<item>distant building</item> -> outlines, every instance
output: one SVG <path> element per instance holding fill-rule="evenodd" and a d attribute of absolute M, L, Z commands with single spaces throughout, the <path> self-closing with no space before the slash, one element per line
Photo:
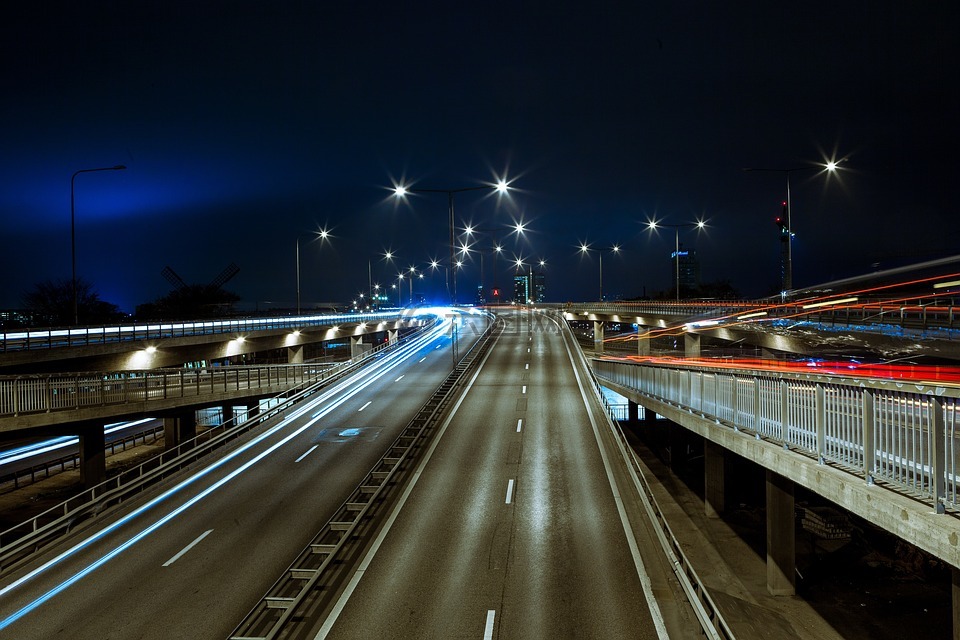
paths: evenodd
<path fill-rule="evenodd" d="M 531 299 L 531 289 L 530 285 L 531 277 L 527 274 L 516 274 L 514 277 L 514 302 L 518 304 L 527 304 Z"/>
<path fill-rule="evenodd" d="M 695 250 L 685 250 L 680 244 L 680 251 L 671 252 L 671 280 L 675 285 L 679 283 L 680 294 L 697 290 L 700 286 L 700 265 Z"/>
<path fill-rule="evenodd" d="M 545 274 L 542 272 L 532 273 L 533 285 L 532 287 L 533 291 L 533 300 L 537 303 L 544 303 L 546 300 L 546 293 Z"/>
<path fill-rule="evenodd" d="M 477 286 L 475 300 L 475 305 L 481 306 L 487 304 L 486 292 L 482 284 Z"/>

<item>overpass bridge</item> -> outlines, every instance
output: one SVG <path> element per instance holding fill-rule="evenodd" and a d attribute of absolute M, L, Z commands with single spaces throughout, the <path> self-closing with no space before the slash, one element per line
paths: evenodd
<path fill-rule="evenodd" d="M 793 485 L 803 486 L 938 557 L 953 567 L 956 586 L 960 529 L 957 523 L 954 438 L 957 389 L 949 384 L 929 384 L 847 376 L 785 374 L 756 371 L 593 358 L 591 364 L 598 381 L 630 399 L 635 417 L 639 406 L 669 419 L 675 426 L 704 438 L 706 511 L 723 512 L 724 460 L 739 455 L 767 469 L 768 589 L 784 595 L 794 592 L 793 535 L 794 518 Z M 635 340 L 642 345 L 643 332 L 660 329 L 691 337 L 717 331 L 725 318 L 743 324 L 756 305 L 705 308 L 701 306 L 657 305 L 590 305 L 566 306 L 561 311 L 568 320 L 640 324 Z M 916 314 L 901 308 L 902 331 L 936 349 L 953 338 L 953 308 L 936 317 L 931 310 L 915 306 Z M 834 328 L 842 323 L 835 313 L 850 314 L 838 306 L 829 321 Z M 863 326 L 869 314 L 862 310 L 853 320 L 857 327 Z M 886 322 L 870 328 L 881 334 L 888 331 Z M 814 306 L 821 323 L 828 311 Z M 916 324 L 926 313 L 931 322 L 925 326 Z M 743 330 L 764 334 L 761 326 Z"/>

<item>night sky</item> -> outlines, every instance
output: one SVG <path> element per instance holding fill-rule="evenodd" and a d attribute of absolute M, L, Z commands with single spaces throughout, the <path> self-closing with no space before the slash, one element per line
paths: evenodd
<path fill-rule="evenodd" d="M 456 196 L 457 225 L 469 222 L 489 230 L 474 247 L 485 251 L 485 284 L 507 285 L 513 271 L 503 258 L 494 276 L 491 234 L 504 244 L 506 256 L 546 261 L 548 301 L 593 300 L 598 296 L 598 254 L 578 255 L 580 241 L 604 251 L 603 288 L 607 297 L 648 295 L 671 287 L 672 229 L 653 236 L 645 229 L 648 218 L 676 224 L 708 219 L 707 232 L 681 231 L 681 243 L 699 253 L 703 280 L 728 280 L 745 296 L 768 295 L 779 287 L 777 214 L 785 192 L 782 173 L 743 173 L 742 167 L 787 168 L 843 158 L 837 177 L 806 170 L 792 174 L 797 287 L 959 252 L 953 188 L 960 174 L 960 4 L 953 2 L 718 2 L 530 3 L 206 2 L 15 3 L 0 20 L 3 137 L 0 164 L 0 308 L 18 308 L 22 293 L 44 279 L 70 279 L 70 176 L 79 169 L 127 164 L 127 171 L 81 174 L 76 180 L 77 272 L 107 300 L 127 311 L 171 291 L 161 272 L 168 264 L 188 283 L 207 283 L 233 261 L 241 270 L 227 285 L 248 309 L 295 306 L 295 241 L 301 235 L 302 304 L 348 300 L 367 287 L 369 262 L 374 282 L 395 283 L 398 269 L 447 258 L 447 203 L 444 194 L 421 194 L 398 206 L 388 187 L 402 180 L 416 188 L 449 189 L 476 186 L 505 176 L 516 189 L 508 200 L 483 190 Z M 476 253 L 458 278 L 459 299 L 468 300 L 481 275 Z M 429 273 L 416 290 L 441 297 L 444 276 Z M 324 226 L 334 235 L 328 244 L 309 243 L 309 233 Z M 522 239 L 508 232 L 518 219 L 530 229 Z M 398 254 L 394 264 L 381 259 L 387 249 Z"/>

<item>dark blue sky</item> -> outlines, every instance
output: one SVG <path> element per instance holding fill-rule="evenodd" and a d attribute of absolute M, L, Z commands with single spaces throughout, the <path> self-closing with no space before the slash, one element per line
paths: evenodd
<path fill-rule="evenodd" d="M 241 271 L 228 285 L 248 307 L 295 304 L 294 244 L 298 235 L 326 224 L 335 236 L 329 246 L 301 246 L 303 303 L 348 299 L 366 287 L 368 260 L 376 282 L 392 282 L 398 269 L 377 259 L 390 248 L 404 267 L 447 256 L 446 197 L 420 196 L 397 208 L 385 188 L 402 177 L 424 189 L 474 186 L 506 172 L 519 189 L 503 207 L 481 192 L 457 195 L 457 217 L 500 230 L 520 216 L 532 230 L 524 241 L 506 240 L 507 253 L 547 261 L 548 297 L 553 301 L 597 298 L 598 256 L 582 261 L 575 247 L 585 239 L 597 249 L 620 243 L 622 254 L 604 258 L 604 293 L 629 297 L 670 287 L 673 232 L 652 237 L 643 229 L 649 216 L 674 224 L 708 218 L 707 234 L 684 233 L 682 241 L 699 252 L 704 280 L 728 279 L 745 295 L 768 294 L 778 285 L 778 233 L 772 221 L 783 195 L 782 175 L 742 172 L 745 166 L 782 168 L 845 157 L 841 179 L 794 173 L 795 284 L 801 286 L 958 251 L 951 185 L 960 173 L 956 152 L 960 139 L 960 11 L 955 3 L 847 2 L 758 2 L 504 3 L 392 6 L 385 3 L 249 2 L 87 2 L 52 9 L 26 2 L 7 9 L 0 28 L 3 142 L 0 158 L 0 308 L 18 307 L 21 293 L 40 280 L 70 277 L 70 176 L 76 169 L 125 164 L 129 170 L 77 177 L 77 270 L 109 301 L 129 310 L 170 290 L 160 273 L 167 264 L 189 282 L 208 282 L 232 261 Z M 477 285 L 477 258 L 459 278 L 461 292 Z M 500 285 L 511 272 L 501 260 Z M 486 282 L 494 279 L 488 256 Z"/>

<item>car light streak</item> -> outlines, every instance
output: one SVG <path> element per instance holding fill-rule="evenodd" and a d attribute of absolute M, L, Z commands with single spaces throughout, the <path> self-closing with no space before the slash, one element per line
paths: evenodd
<path fill-rule="evenodd" d="M 4 629 L 97 569 L 238 476 L 311 427 L 322 418 L 377 380 L 442 333 L 445 323 L 441 323 L 437 328 L 374 366 L 375 372 L 361 372 L 360 380 L 346 379 L 314 400 L 308 401 L 276 425 L 224 457 L 113 523 L 96 532 L 40 566 L 0 589 L 0 598 L 12 592 L 81 550 L 110 534 L 258 444 L 288 426 L 290 422 L 302 416 L 337 393 L 343 393 L 319 412 L 313 415 L 307 422 L 228 474 L 98 559 L 0 621 L 0 629 Z"/>
<path fill-rule="evenodd" d="M 0 453 L 0 466 L 32 457 L 73 446 L 79 445 L 79 438 L 71 436 L 62 436 L 8 450 Z M 104 427 L 104 434 L 109 435 L 119 430 L 136 426 L 153 420 L 153 418 L 145 418 L 135 421 L 109 424 Z"/>

